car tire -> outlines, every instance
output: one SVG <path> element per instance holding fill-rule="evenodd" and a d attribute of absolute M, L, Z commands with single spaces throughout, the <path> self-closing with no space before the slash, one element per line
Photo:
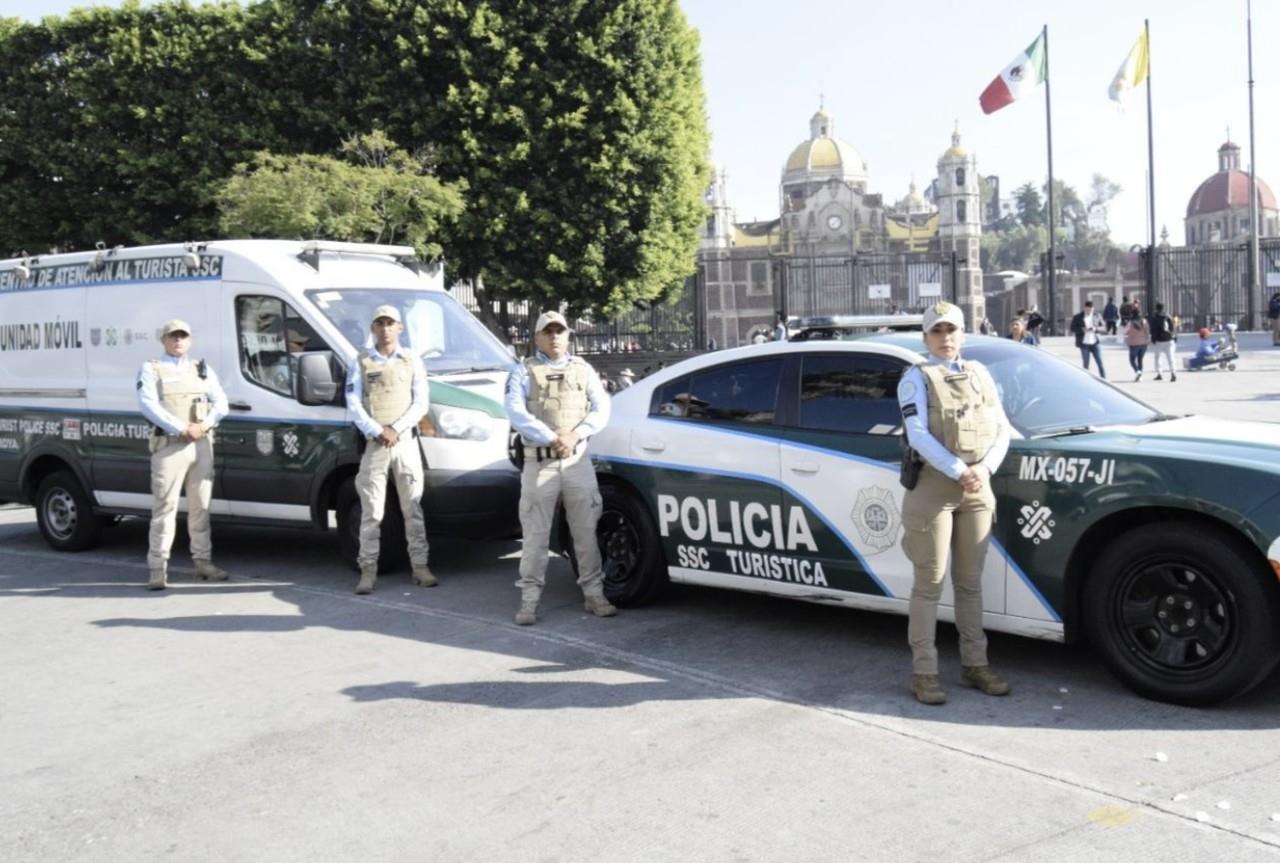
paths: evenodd
<path fill-rule="evenodd" d="M 54 549 L 62 551 L 80 551 L 96 547 L 101 542 L 104 520 L 94 512 L 93 503 L 74 474 L 65 470 L 49 474 L 38 486 L 35 503 L 38 526 L 47 543 Z"/>
<path fill-rule="evenodd" d="M 339 488 L 335 505 L 340 554 L 352 569 L 359 571 L 358 559 L 360 543 L 359 536 L 362 508 L 354 478 L 349 478 Z M 403 518 L 394 488 L 388 488 L 386 504 L 382 523 L 379 560 L 379 573 L 384 573 L 407 565 L 408 559 Z"/>
<path fill-rule="evenodd" d="M 658 531 L 648 508 L 640 497 L 628 487 L 606 482 L 601 488 L 602 500 L 602 514 L 596 529 L 604 572 L 604 591 L 610 601 L 622 607 L 634 607 L 650 603 L 657 599 L 669 584 L 667 565 Z"/>
<path fill-rule="evenodd" d="M 1188 705 L 1210 705 L 1242 694 L 1268 677 L 1280 657 L 1280 630 L 1275 623 L 1280 614 L 1280 594 L 1270 573 L 1232 537 L 1205 525 L 1175 522 L 1150 525 L 1131 531 L 1110 544 L 1096 562 L 1086 588 L 1084 607 L 1091 639 L 1113 674 L 1139 694 L 1157 700 Z"/>

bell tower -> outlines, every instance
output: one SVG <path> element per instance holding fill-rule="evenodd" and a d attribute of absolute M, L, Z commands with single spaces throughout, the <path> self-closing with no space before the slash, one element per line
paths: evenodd
<path fill-rule="evenodd" d="M 951 145 L 938 159 L 937 193 L 935 202 L 939 211 L 939 250 L 945 256 L 956 255 L 956 302 L 964 311 L 970 331 L 975 332 L 985 315 L 985 304 L 980 258 L 981 212 L 980 178 L 977 171 L 976 158 L 962 148 L 958 125 L 951 138 Z M 951 286 L 943 284 L 944 294 Z"/>

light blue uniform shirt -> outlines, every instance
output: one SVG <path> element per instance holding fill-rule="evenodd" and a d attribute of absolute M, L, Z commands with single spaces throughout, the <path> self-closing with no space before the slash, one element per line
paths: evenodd
<path fill-rule="evenodd" d="M 143 364 L 137 379 L 137 386 L 140 408 L 146 418 L 169 435 L 178 435 L 184 433 L 189 424 L 169 412 L 160 401 L 156 376 L 151 360 Z M 213 369 L 206 364 L 206 380 L 210 409 L 203 423 L 206 429 L 214 428 L 229 411 L 227 398 Z M 166 353 L 157 361 L 163 365 L 171 365 L 180 369 L 200 360 L 186 356 L 179 358 Z"/>
<path fill-rule="evenodd" d="M 534 446 L 548 446 L 557 438 L 556 433 L 529 412 L 527 405 L 530 391 L 530 381 L 528 372 L 523 362 L 518 362 L 511 367 L 506 387 L 504 405 L 512 426 L 521 436 L 527 444 Z M 585 440 L 603 429 L 609 423 L 610 403 L 608 395 L 595 372 L 588 366 L 587 394 L 589 405 L 588 415 L 574 428 L 580 438 Z M 568 355 L 555 363 L 539 350 L 535 355 L 537 361 L 557 369 L 566 368 L 572 358 Z"/>
<path fill-rule="evenodd" d="M 375 363 L 384 365 L 396 358 L 407 358 L 411 360 L 413 371 L 411 387 L 411 403 L 403 415 L 391 423 L 389 427 L 401 436 L 417 425 L 429 408 L 429 388 L 426 370 L 421 358 L 413 355 L 399 346 L 388 356 L 383 356 L 374 348 L 367 352 Z M 371 417 L 363 405 L 363 372 L 360 361 L 365 352 L 361 352 L 349 367 L 346 386 L 346 399 L 349 419 L 367 438 L 372 440 L 382 434 L 384 426 Z"/>
<path fill-rule="evenodd" d="M 930 465 L 952 479 L 958 480 L 970 466 L 951 452 L 928 431 L 928 394 L 926 377 L 918 367 L 912 366 L 903 374 L 898 387 L 898 400 L 904 411 L 904 425 L 910 445 Z M 1006 457 L 1010 441 L 1009 423 L 1001 405 L 997 403 L 995 408 L 998 413 L 998 437 L 981 462 L 992 476 Z M 961 360 L 947 361 L 930 353 L 926 356 L 929 365 L 944 365 L 951 373 L 967 370 Z M 994 391 L 998 391 L 985 368 L 977 367 L 990 383 Z M 911 412 L 905 409 L 914 405 L 913 415 L 907 416 Z M 977 370 L 974 366 L 968 366 L 971 372 Z"/>

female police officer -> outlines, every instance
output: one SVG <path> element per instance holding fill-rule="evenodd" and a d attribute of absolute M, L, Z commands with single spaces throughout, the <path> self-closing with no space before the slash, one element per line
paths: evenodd
<path fill-rule="evenodd" d="M 960 360 L 964 322 L 960 308 L 942 301 L 924 312 L 924 335 L 928 359 L 906 371 L 897 389 L 908 441 L 924 463 L 914 487 L 906 492 L 903 507 L 903 551 L 915 568 L 910 602 L 908 636 L 912 651 L 912 692 L 920 702 L 933 705 L 945 703 L 946 695 L 939 678 L 935 637 L 937 610 L 950 549 L 956 626 L 959 632 L 963 684 L 989 695 L 1007 695 L 1010 687 L 988 666 L 986 638 L 982 628 L 981 578 L 990 536 L 995 501 L 989 481 L 1005 457 L 1009 443 L 1009 425 L 992 378 L 980 363 Z"/>

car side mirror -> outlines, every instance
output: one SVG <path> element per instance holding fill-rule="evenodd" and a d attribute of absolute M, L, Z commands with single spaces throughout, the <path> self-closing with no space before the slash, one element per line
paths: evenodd
<path fill-rule="evenodd" d="M 324 353 L 305 353 L 299 358 L 297 399 L 300 404 L 308 406 L 319 406 L 333 403 L 339 389 L 339 384 L 333 378 L 329 356 Z"/>

